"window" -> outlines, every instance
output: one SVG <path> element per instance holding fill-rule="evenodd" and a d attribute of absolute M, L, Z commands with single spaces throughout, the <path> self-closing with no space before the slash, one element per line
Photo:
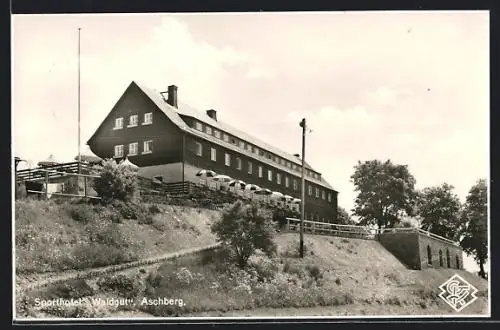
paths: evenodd
<path fill-rule="evenodd" d="M 246 147 L 247 151 L 252 152 L 253 147 L 249 144 L 247 143 Z"/>
<path fill-rule="evenodd" d="M 153 153 L 152 152 L 152 140 L 147 140 L 149 141 L 144 141 L 143 146 L 143 154 Z"/>
<path fill-rule="evenodd" d="M 312 186 L 313 185 L 309 185 L 308 188 L 308 195 L 311 196 L 312 194 L 312 189 L 313 191 Z"/>
<path fill-rule="evenodd" d="M 274 162 L 279 163 L 279 160 L 277 156 L 274 156 Z"/>
<path fill-rule="evenodd" d="M 248 162 L 248 174 L 252 174 L 252 163 L 250 162 Z"/>
<path fill-rule="evenodd" d="M 236 166 L 238 170 L 241 170 L 242 168 L 242 163 L 240 158 L 238 156 L 236 159 Z"/>
<path fill-rule="evenodd" d="M 138 115 L 131 115 L 129 119 L 129 123 L 128 127 L 133 127 L 138 125 Z"/>
<path fill-rule="evenodd" d="M 331 193 L 328 193 L 328 202 L 331 202 L 332 198 L 330 197 L 332 197 Z"/>
<path fill-rule="evenodd" d="M 123 157 L 123 145 L 116 145 L 114 148 L 114 157 Z"/>
<path fill-rule="evenodd" d="M 326 196 L 326 194 L 324 190 L 322 190 L 322 199 L 325 200 Z"/>
<path fill-rule="evenodd" d="M 221 134 L 220 131 L 216 130 L 214 130 L 214 134 L 216 138 L 220 139 L 221 138 Z"/>
<path fill-rule="evenodd" d="M 206 133 L 210 135 L 212 135 L 212 128 L 210 126 L 206 126 Z"/>
<path fill-rule="evenodd" d="M 283 159 L 280 160 L 280 161 L 282 165 L 286 165 L 286 161 Z"/>
<path fill-rule="evenodd" d="M 287 176 L 285 176 L 285 187 L 287 187 L 288 189 L 289 185 L 289 177 Z"/>
<path fill-rule="evenodd" d="M 226 142 L 230 141 L 229 140 L 229 136 L 228 135 L 224 133 L 223 136 L 223 140 Z"/>
<path fill-rule="evenodd" d="M 281 184 L 281 174 L 279 173 L 276 174 L 277 184 Z"/>
<path fill-rule="evenodd" d="M 121 116 L 120 118 L 116 118 L 115 121 L 115 125 L 113 129 L 122 129 L 123 127 L 123 119 Z"/>
<path fill-rule="evenodd" d="M 195 142 L 195 154 L 198 156 L 202 156 L 202 144 L 198 142 Z"/>
<path fill-rule="evenodd" d="M 439 250 L 439 263 L 440 267 L 443 267 L 443 257 L 442 250 Z"/>
<path fill-rule="evenodd" d="M 447 265 L 448 268 L 451 268 L 451 263 L 449 250 L 447 249 L 446 251 Z"/>
<path fill-rule="evenodd" d="M 236 138 L 232 137 L 231 138 L 230 140 L 232 144 L 237 145 L 237 141 Z"/>
<path fill-rule="evenodd" d="M 297 165 L 296 164 L 292 164 L 292 168 L 293 170 L 297 170 Z"/>
<path fill-rule="evenodd" d="M 239 147 L 243 149 L 245 149 L 245 142 L 243 141 L 239 141 Z"/>
<path fill-rule="evenodd" d="M 268 170 L 268 180 L 271 181 L 272 181 L 272 171 L 270 170 Z"/>
<path fill-rule="evenodd" d="M 460 269 L 460 262 L 459 257 L 460 256 L 456 255 L 456 268 L 459 269 Z"/>
<path fill-rule="evenodd" d="M 143 125 L 147 125 L 152 124 L 152 113 L 145 113 L 144 116 L 144 120 Z"/>
<path fill-rule="evenodd" d="M 432 265 L 432 254 L 431 249 L 429 245 L 427 245 L 427 263 L 430 265 Z"/>
<path fill-rule="evenodd" d="M 293 189 L 296 190 L 297 190 L 298 186 L 297 181 L 296 179 L 293 179 Z"/>
<path fill-rule="evenodd" d="M 259 150 L 259 154 L 260 156 L 264 156 L 264 151 L 263 150 Z"/>
<path fill-rule="evenodd" d="M 203 126 L 201 122 L 196 122 L 195 124 L 195 128 L 200 131 L 201 131 L 203 130 Z"/>
<path fill-rule="evenodd" d="M 226 153 L 225 154 L 225 164 L 226 166 L 230 166 L 231 164 L 231 159 L 230 154 Z"/>
<path fill-rule="evenodd" d="M 272 155 L 269 153 L 267 153 L 266 156 L 267 159 L 272 159 Z"/>
<path fill-rule="evenodd" d="M 215 162 L 216 160 L 216 149 L 212 147 L 211 150 L 211 160 Z"/>
<path fill-rule="evenodd" d="M 137 155 L 138 151 L 138 143 L 136 142 L 132 143 L 130 143 L 129 146 L 129 150 L 128 155 L 131 156 Z"/>
<path fill-rule="evenodd" d="M 256 155 L 259 154 L 259 149 L 256 147 L 252 147 L 252 152 L 256 154 Z"/>
<path fill-rule="evenodd" d="M 320 196 L 320 191 L 318 187 L 316 187 L 315 192 L 316 199 L 317 198 L 321 197 Z"/>
<path fill-rule="evenodd" d="M 287 162 L 287 167 L 291 168 L 291 162 Z"/>
<path fill-rule="evenodd" d="M 258 166 L 258 174 L 259 178 L 262 178 L 263 176 L 263 171 L 262 166 Z"/>

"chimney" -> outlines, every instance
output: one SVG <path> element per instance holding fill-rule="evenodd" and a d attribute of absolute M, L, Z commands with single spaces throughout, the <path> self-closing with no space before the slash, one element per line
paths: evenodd
<path fill-rule="evenodd" d="M 294 154 L 295 157 L 299 159 L 300 159 L 300 154 Z"/>
<path fill-rule="evenodd" d="M 168 96 L 167 103 L 176 108 L 178 108 L 177 95 L 177 91 L 178 87 L 174 85 L 170 85 L 169 87 L 168 85 Z"/>
<path fill-rule="evenodd" d="M 217 121 L 217 114 L 216 110 L 210 109 L 211 110 L 207 110 L 206 112 L 209 117 L 214 120 Z"/>

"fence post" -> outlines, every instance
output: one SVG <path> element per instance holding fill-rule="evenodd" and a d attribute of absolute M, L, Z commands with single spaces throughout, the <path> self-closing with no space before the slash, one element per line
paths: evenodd
<path fill-rule="evenodd" d="M 311 226 L 312 228 L 311 227 L 312 233 L 313 234 L 315 234 L 315 223 L 313 222 Z"/>
<path fill-rule="evenodd" d="M 83 176 L 84 186 L 84 196 L 87 197 L 87 177 L 85 176 Z"/>
<path fill-rule="evenodd" d="M 288 232 L 289 230 L 290 232 L 290 220 L 291 219 L 287 218 L 287 228 L 286 226 Z"/>
<path fill-rule="evenodd" d="M 49 178 L 48 171 L 45 171 L 45 196 L 47 200 L 48 198 L 48 186 Z"/>

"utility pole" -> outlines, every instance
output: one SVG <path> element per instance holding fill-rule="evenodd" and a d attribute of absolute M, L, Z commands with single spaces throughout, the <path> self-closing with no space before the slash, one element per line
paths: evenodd
<path fill-rule="evenodd" d="M 78 174 L 81 174 L 81 144 L 80 119 L 80 34 L 81 28 L 78 28 Z"/>
<path fill-rule="evenodd" d="M 301 159 L 302 163 L 301 172 L 301 210 L 300 233 L 300 258 L 304 258 L 304 238 L 303 240 L 304 233 L 305 203 L 305 144 L 306 124 L 306 120 L 304 117 L 300 123 L 300 125 L 302 128 L 302 150 Z"/>

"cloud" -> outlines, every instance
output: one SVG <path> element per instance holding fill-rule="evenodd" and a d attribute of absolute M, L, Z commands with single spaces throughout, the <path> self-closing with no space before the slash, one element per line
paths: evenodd
<path fill-rule="evenodd" d="M 263 72 L 248 53 L 241 52 L 229 46 L 217 47 L 203 40 L 196 39 L 190 32 L 186 24 L 176 18 L 164 17 L 155 24 L 149 23 L 145 16 L 143 24 L 129 26 L 117 24 L 116 28 L 122 29 L 118 35 L 112 30 L 106 30 L 93 21 L 86 21 L 82 29 L 81 45 L 81 111 L 82 147 L 108 113 L 131 81 L 136 80 L 157 89 L 165 88 L 172 83 L 179 86 L 180 100 L 200 109 L 211 106 L 223 91 L 221 86 L 224 78 L 232 67 L 245 66 L 262 75 Z M 15 59 L 13 66 L 13 112 L 15 152 L 23 156 L 39 160 L 45 158 L 52 152 L 56 158 L 72 160 L 77 151 L 76 125 L 77 121 L 77 75 L 78 65 L 76 37 L 69 21 L 54 17 L 33 16 L 14 20 Z M 135 34 L 141 37 L 128 40 L 126 36 Z M 38 26 L 32 34 L 27 26 Z"/>
<path fill-rule="evenodd" d="M 247 71 L 246 76 L 249 79 L 264 79 L 273 77 L 274 75 L 271 71 L 256 67 L 252 67 Z"/>

